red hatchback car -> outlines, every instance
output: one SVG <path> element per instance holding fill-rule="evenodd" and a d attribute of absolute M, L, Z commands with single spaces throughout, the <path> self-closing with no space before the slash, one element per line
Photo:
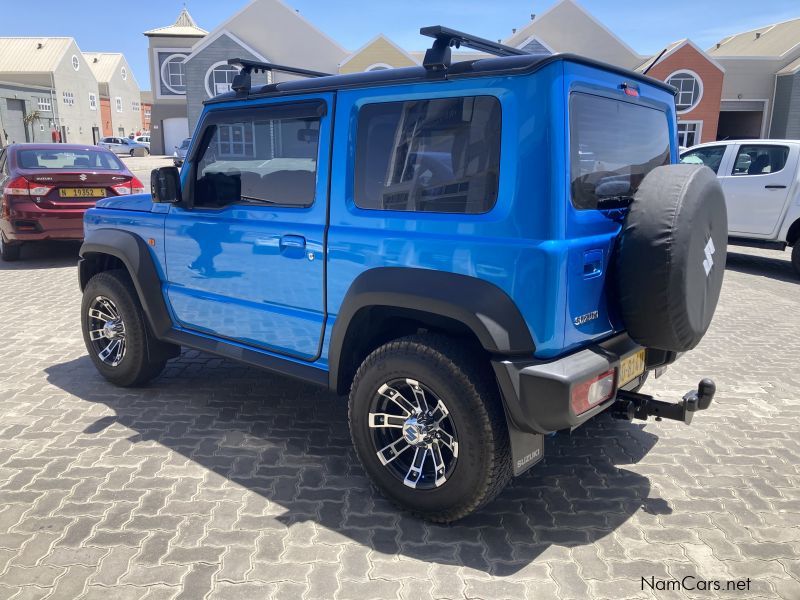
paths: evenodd
<path fill-rule="evenodd" d="M 0 256 L 4 261 L 19 260 L 21 245 L 26 242 L 46 240 L 83 240 L 83 225 L 84 212 L 102 198 L 145 192 L 143 185 L 111 151 L 99 147 L 62 144 L 13 144 L 0 150 Z"/>

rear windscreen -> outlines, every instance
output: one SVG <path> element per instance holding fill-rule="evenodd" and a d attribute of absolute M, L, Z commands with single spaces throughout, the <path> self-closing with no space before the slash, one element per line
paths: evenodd
<path fill-rule="evenodd" d="M 18 166 L 23 169 L 53 169 L 76 170 L 86 169 L 95 170 L 122 170 L 125 166 L 110 152 L 89 149 L 79 150 L 23 149 L 19 151 L 17 157 Z"/>
<path fill-rule="evenodd" d="M 589 94 L 573 93 L 570 98 L 570 130 L 571 194 L 573 205 L 578 209 L 594 209 L 598 207 L 598 200 L 624 199 L 633 196 L 644 178 L 655 167 L 670 164 L 670 139 L 668 121 L 665 112 L 653 108 Z"/>

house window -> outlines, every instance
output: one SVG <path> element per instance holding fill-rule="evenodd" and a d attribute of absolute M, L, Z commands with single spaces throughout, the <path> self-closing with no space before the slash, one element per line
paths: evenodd
<path fill-rule="evenodd" d="M 62 99 L 65 106 L 74 106 L 74 95 L 73 93 L 68 91 L 64 91 L 62 94 Z"/>
<path fill-rule="evenodd" d="M 38 110 L 52 112 L 52 103 L 50 97 L 39 97 L 37 100 L 37 106 Z"/>
<path fill-rule="evenodd" d="M 162 83 L 169 92 L 179 95 L 184 95 L 186 91 L 185 78 L 185 68 L 184 61 L 187 55 L 181 54 L 173 54 L 168 57 L 162 65 L 161 72 Z"/>
<path fill-rule="evenodd" d="M 132 110 L 135 112 L 140 112 L 140 103 L 136 101 L 132 101 Z"/>
<path fill-rule="evenodd" d="M 667 79 L 667 83 L 677 89 L 677 94 L 675 98 L 676 108 L 678 113 L 686 112 L 694 108 L 699 102 L 702 97 L 702 85 L 701 80 L 698 75 L 690 71 L 681 71 L 671 74 Z"/>
<path fill-rule="evenodd" d="M 365 69 L 366 72 L 375 71 L 385 70 L 393 68 L 392 66 L 385 63 L 377 63 L 371 65 Z"/>
<path fill-rule="evenodd" d="M 150 108 L 146 108 L 144 112 L 145 116 L 145 117 L 149 119 L 151 116 L 151 110 Z"/>
<path fill-rule="evenodd" d="M 209 97 L 213 97 L 231 91 L 231 87 L 234 77 L 239 73 L 239 69 L 223 62 L 213 65 L 206 74 L 206 90 Z"/>
<path fill-rule="evenodd" d="M 89 97 L 89 108 L 94 111 L 97 110 L 97 99 L 96 94 L 90 94 Z"/>
<path fill-rule="evenodd" d="M 75 71 L 78 71 L 80 67 L 80 62 L 77 56 L 78 55 L 72 55 L 71 60 L 72 66 Z"/>
<path fill-rule="evenodd" d="M 679 146 L 689 148 L 701 142 L 702 121 L 686 121 L 684 122 L 679 122 L 677 125 L 678 138 Z"/>
<path fill-rule="evenodd" d="M 123 112 L 123 108 L 122 99 L 121 97 L 116 97 L 115 100 L 115 104 L 116 112 Z"/>
<path fill-rule="evenodd" d="M 123 80 L 127 80 L 128 75 L 127 70 L 124 66 L 121 69 L 120 73 Z"/>

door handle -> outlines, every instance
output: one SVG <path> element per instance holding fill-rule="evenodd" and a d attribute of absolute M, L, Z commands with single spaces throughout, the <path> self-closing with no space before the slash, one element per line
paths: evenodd
<path fill-rule="evenodd" d="M 768 189 L 786 189 L 787 186 L 785 185 L 765 185 L 765 188 Z"/>
<path fill-rule="evenodd" d="M 303 236 L 297 235 L 283 235 L 280 239 L 280 244 L 281 250 L 288 249 L 305 249 L 306 245 L 306 240 Z"/>
<path fill-rule="evenodd" d="M 600 276 L 603 272 L 603 266 L 604 262 L 603 255 L 603 250 L 599 249 L 592 250 L 584 252 L 583 274 L 584 279 L 588 279 Z"/>

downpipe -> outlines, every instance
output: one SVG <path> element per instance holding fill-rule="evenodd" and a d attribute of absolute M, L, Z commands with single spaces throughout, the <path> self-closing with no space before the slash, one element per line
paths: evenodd
<path fill-rule="evenodd" d="M 622 390 L 618 391 L 616 401 L 611 408 L 611 413 L 614 418 L 629 421 L 635 419 L 646 420 L 652 415 L 657 422 L 666 419 L 680 421 L 689 425 L 695 413 L 708 409 L 714 397 L 716 390 L 715 384 L 711 379 L 705 378 L 699 382 L 697 390 L 691 391 L 684 395 L 680 403 L 671 403 L 658 400 L 648 395 Z"/>

